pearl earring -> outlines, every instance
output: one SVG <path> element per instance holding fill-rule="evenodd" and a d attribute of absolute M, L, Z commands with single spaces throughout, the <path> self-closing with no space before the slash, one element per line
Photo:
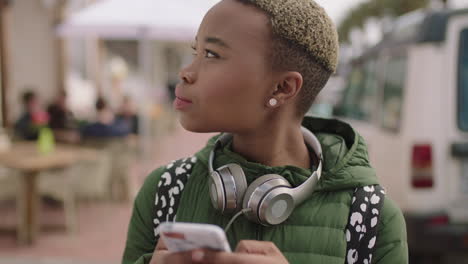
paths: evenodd
<path fill-rule="evenodd" d="M 273 107 L 277 105 L 278 102 L 277 99 L 273 98 L 272 97 L 269 101 L 269 105 Z"/>

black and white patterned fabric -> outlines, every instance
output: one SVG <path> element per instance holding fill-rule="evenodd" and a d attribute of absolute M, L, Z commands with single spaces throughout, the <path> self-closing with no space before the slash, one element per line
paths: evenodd
<path fill-rule="evenodd" d="M 377 238 L 377 226 L 380 214 L 380 211 L 384 203 L 385 191 L 380 185 L 372 185 L 359 188 L 356 189 L 353 196 L 348 224 L 345 232 L 347 244 L 346 259 L 346 264 L 371 264 L 373 251 Z"/>
<path fill-rule="evenodd" d="M 158 191 L 155 196 L 155 217 L 153 221 L 154 225 L 154 234 L 157 241 L 159 238 L 159 234 L 158 227 L 160 223 L 168 221 L 176 221 L 176 214 L 177 210 L 183 190 L 191 174 L 192 169 L 198 159 L 195 157 L 191 157 L 189 158 L 181 159 L 172 162 L 166 166 L 166 171 L 161 176 L 158 186 Z"/>

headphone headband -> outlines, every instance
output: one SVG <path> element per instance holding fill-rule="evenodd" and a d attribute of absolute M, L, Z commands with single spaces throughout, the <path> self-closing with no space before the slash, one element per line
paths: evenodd
<path fill-rule="evenodd" d="M 315 135 L 309 130 L 303 127 L 301 127 L 303 134 L 305 142 L 309 144 L 313 149 L 319 161 L 319 164 L 316 170 L 312 174 L 305 182 L 293 189 L 294 190 L 293 195 L 295 199 L 294 200 L 296 205 L 302 203 L 309 195 L 313 190 L 316 184 L 321 177 L 322 171 L 323 157 L 321 145 Z"/>
<path fill-rule="evenodd" d="M 214 147 L 210 154 L 209 159 L 208 166 L 209 164 L 209 171 L 211 174 L 214 170 L 213 168 L 214 158 L 214 154 L 217 148 L 221 147 L 227 144 L 232 138 L 232 134 L 227 133 L 223 133 L 217 138 L 215 142 Z"/>
<path fill-rule="evenodd" d="M 243 211 L 246 217 L 255 222 L 265 225 L 276 225 L 286 220 L 292 212 L 294 208 L 309 197 L 321 176 L 323 163 L 322 153 L 322 149 L 319 141 L 312 132 L 301 126 L 301 131 L 303 135 L 305 143 L 313 150 L 319 161 L 318 167 L 307 180 L 297 187 L 293 188 L 285 178 L 277 174 L 269 174 L 260 176 L 256 179 L 248 186 L 245 175 L 242 168 L 237 164 L 233 163 L 227 164 L 215 170 L 213 168 L 216 150 L 225 145 L 232 140 L 233 136 L 229 133 L 225 133 L 218 137 L 210 154 L 208 164 L 210 175 L 210 196 L 214 207 L 222 213 L 227 213 L 239 211 Z"/>
<path fill-rule="evenodd" d="M 305 127 L 301 127 L 302 135 L 303 133 L 304 141 L 314 150 L 314 154 L 318 157 L 319 163 L 317 171 L 319 171 L 318 176 L 319 180 L 321 176 L 323 158 L 321 145 L 319 141 L 313 133 Z M 229 133 L 223 133 L 216 139 L 213 150 L 210 153 L 208 165 L 210 173 L 214 171 L 213 166 L 215 155 L 215 151 L 220 147 L 224 146 L 232 140 L 233 136 Z"/>

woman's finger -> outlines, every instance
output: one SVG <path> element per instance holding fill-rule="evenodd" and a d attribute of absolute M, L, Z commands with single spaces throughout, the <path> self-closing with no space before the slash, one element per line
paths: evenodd
<path fill-rule="evenodd" d="M 238 243 L 235 252 L 239 253 L 258 254 L 270 256 L 273 256 L 282 255 L 280 251 L 273 242 L 267 241 L 244 240 L 243 240 Z"/>
<path fill-rule="evenodd" d="M 155 250 L 167 250 L 167 248 L 163 240 L 161 239 L 159 239 Z"/>

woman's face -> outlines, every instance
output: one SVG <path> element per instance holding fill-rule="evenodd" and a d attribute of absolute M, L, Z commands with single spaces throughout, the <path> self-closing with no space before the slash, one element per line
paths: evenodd
<path fill-rule="evenodd" d="M 266 104 L 274 87 L 273 76 L 267 57 L 270 49 L 270 30 L 267 16 L 253 7 L 245 5 L 234 0 L 224 0 L 212 8 L 206 15 L 199 29 L 194 47 L 194 56 L 191 64 L 183 68 L 180 73 L 182 81 L 176 88 L 176 99 L 173 106 L 181 112 L 181 123 L 187 130 L 195 132 L 227 132 L 236 133 L 247 132 L 258 127 L 266 118 Z"/>

